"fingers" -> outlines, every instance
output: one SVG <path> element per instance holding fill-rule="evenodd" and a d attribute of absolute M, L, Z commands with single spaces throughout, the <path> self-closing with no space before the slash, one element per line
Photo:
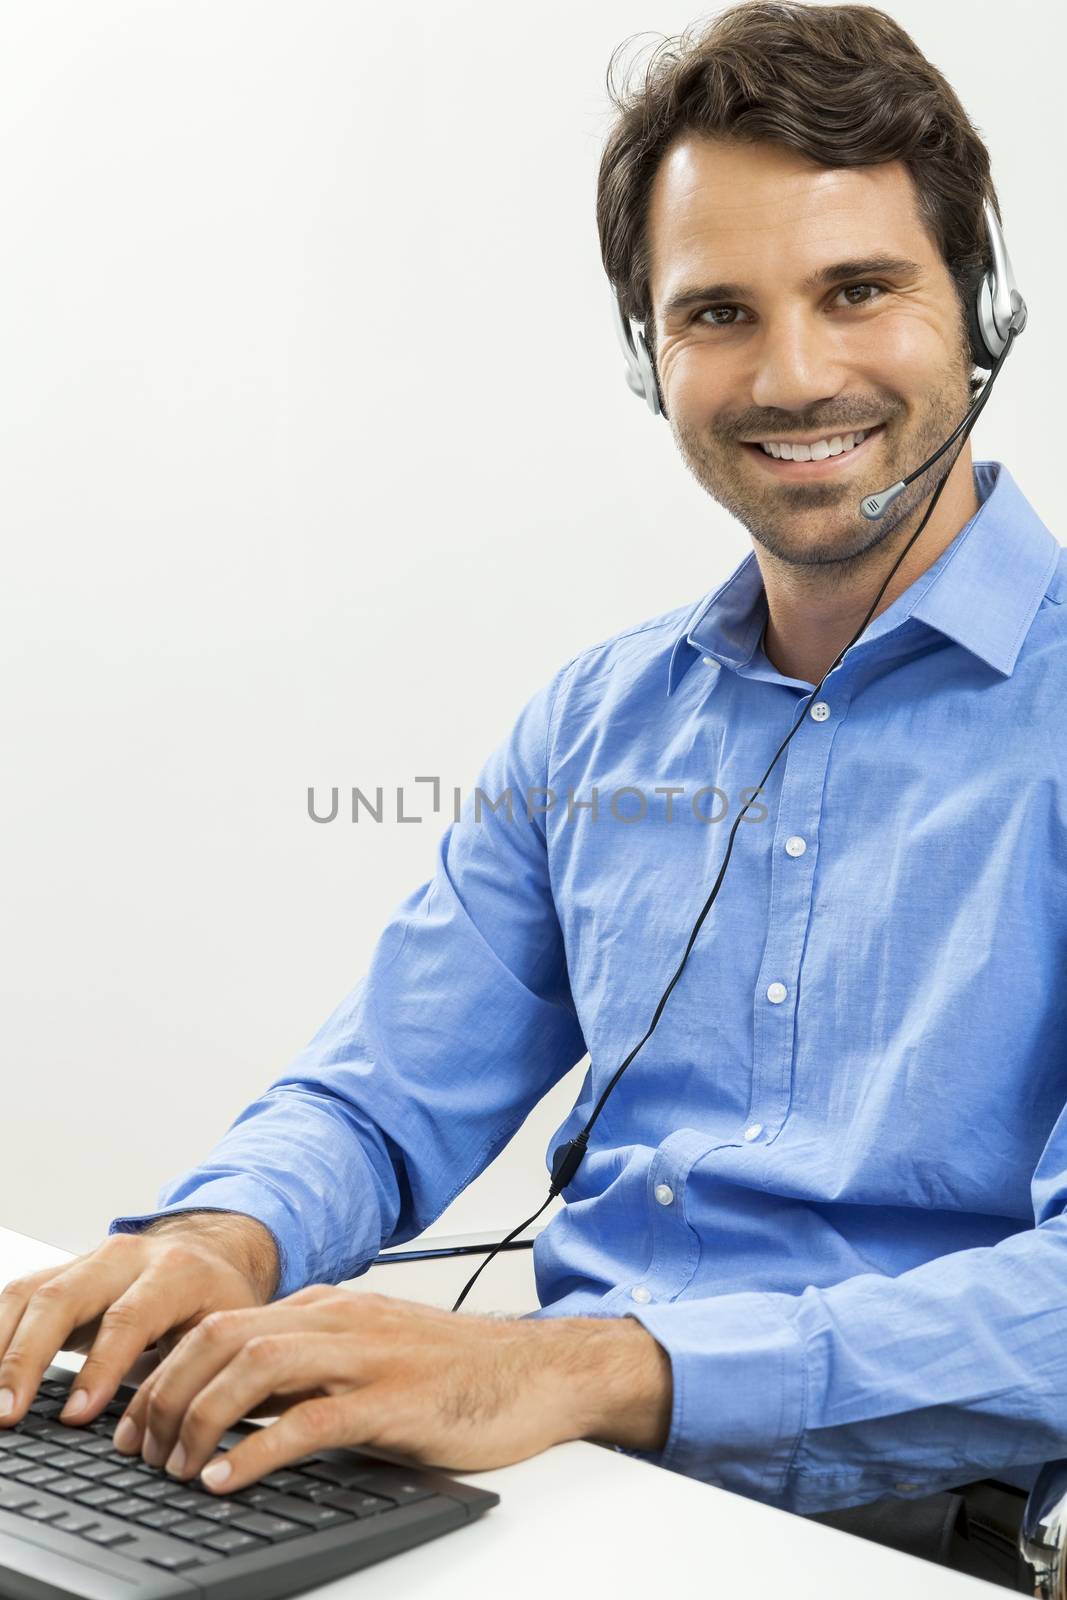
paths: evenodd
<path fill-rule="evenodd" d="M 0 1297 L 0 1390 L 7 1389 L 13 1396 L 9 1410 L 0 1416 L 0 1424 L 8 1426 L 20 1421 L 36 1393 L 43 1374 L 58 1350 L 66 1348 L 73 1330 L 91 1323 L 104 1313 L 93 1353 L 102 1346 L 106 1355 L 102 1371 L 99 1357 L 87 1375 L 95 1387 L 114 1374 L 112 1391 L 144 1347 L 144 1333 L 154 1337 L 161 1317 L 165 1326 L 168 1320 L 160 1308 L 152 1318 L 119 1299 L 127 1289 L 134 1269 L 127 1236 L 119 1236 L 101 1248 L 45 1275 L 40 1273 L 7 1284 Z M 79 1420 L 90 1420 L 91 1407 L 84 1409 Z M 81 1388 L 87 1387 L 80 1373 L 74 1382 Z M 156 1298 L 161 1308 L 165 1300 L 161 1291 Z"/>
<path fill-rule="evenodd" d="M 357 1389 L 340 1395 L 311 1398 L 288 1409 L 276 1421 L 256 1430 L 221 1456 L 210 1454 L 206 1464 L 190 1461 L 187 1477 L 199 1471 L 202 1483 L 213 1492 L 232 1493 L 278 1469 L 325 1449 L 343 1446 L 355 1448 L 374 1441 L 380 1431 L 384 1392 L 378 1385 L 373 1390 Z"/>
<path fill-rule="evenodd" d="M 273 1340 L 291 1333 L 298 1338 L 294 1350 L 316 1335 L 330 1337 L 331 1308 L 318 1297 L 292 1305 L 297 1295 L 266 1308 L 254 1307 L 212 1312 L 193 1328 L 133 1397 L 115 1431 L 116 1448 L 134 1453 L 139 1448 L 146 1461 L 155 1466 L 167 1464 L 183 1430 L 190 1426 L 189 1440 L 195 1436 L 202 1462 L 232 1422 L 246 1416 L 249 1410 L 273 1393 L 282 1393 L 274 1382 L 272 1360 L 264 1361 L 264 1343 L 269 1351 Z M 291 1389 L 305 1391 L 317 1384 L 315 1373 L 301 1370 Z M 333 1319 L 339 1328 L 350 1303 L 350 1296 L 336 1306 Z M 349 1366 L 358 1354 L 350 1342 L 347 1351 Z M 252 1370 L 260 1374 L 258 1382 L 249 1380 Z M 238 1374 L 241 1379 L 239 1393 L 233 1381 Z M 176 1476 L 191 1476 L 179 1467 Z M 201 1442 L 215 1428 L 207 1444 Z"/>
<path fill-rule="evenodd" d="M 94 1421 L 143 1352 L 174 1325 L 176 1315 L 198 1315 L 209 1299 L 211 1265 L 202 1254 L 186 1248 L 180 1240 L 114 1234 L 93 1251 L 67 1264 L 8 1283 L 0 1295 L 0 1391 L 8 1390 L 13 1396 L 9 1411 L 0 1414 L 0 1426 L 10 1426 L 21 1420 L 37 1391 L 42 1376 L 58 1350 L 71 1347 L 74 1330 L 83 1349 L 91 1335 L 89 1353 L 74 1381 L 61 1421 L 82 1424 Z M 78 1396 L 88 1396 L 78 1409 Z"/>

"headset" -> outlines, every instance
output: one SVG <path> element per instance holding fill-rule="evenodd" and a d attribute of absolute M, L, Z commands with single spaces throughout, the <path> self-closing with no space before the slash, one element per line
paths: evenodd
<path fill-rule="evenodd" d="M 1027 306 L 1017 287 L 999 220 L 990 199 L 983 206 L 990 262 L 964 306 L 973 365 L 990 373 L 957 427 L 932 456 L 902 480 L 860 502 L 859 511 L 868 520 L 878 520 L 901 493 L 960 440 L 961 446 L 986 402 L 1014 339 L 1025 329 Z M 572 1180 L 586 1151 L 590 1133 L 614 1087 L 656 1027 L 671 992 L 681 976 L 695 941 L 723 881 L 739 823 L 761 792 L 773 768 L 803 721 L 809 706 L 827 678 L 864 631 L 888 583 L 929 520 L 955 462 L 943 473 L 917 528 L 886 577 L 859 628 L 803 702 L 795 722 L 753 794 L 734 821 L 717 879 L 692 929 L 682 960 L 659 1000 L 646 1033 L 614 1073 L 580 1133 L 553 1152 L 550 1191 L 540 1208 L 496 1245 L 468 1281 L 451 1309 L 457 1312 L 482 1271 L 500 1250 L 532 1247 L 534 1240 L 515 1241 Z M 654 365 L 642 325 L 626 317 L 616 290 L 612 285 L 613 319 L 626 362 L 626 382 L 633 393 L 646 402 L 653 415 L 665 415 Z M 468 1254 L 474 1247 L 435 1250 L 434 1255 Z"/>

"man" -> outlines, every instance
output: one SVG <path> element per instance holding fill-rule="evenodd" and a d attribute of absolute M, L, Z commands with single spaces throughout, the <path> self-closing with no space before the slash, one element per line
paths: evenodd
<path fill-rule="evenodd" d="M 187 1479 L 212 1462 L 219 1436 L 240 1415 L 281 1415 L 231 1452 L 209 1486 L 231 1491 L 317 1447 L 371 1443 L 455 1470 L 513 1462 L 565 1438 L 591 1437 L 788 1510 L 831 1517 L 876 1508 L 856 1529 L 916 1549 L 915 1519 L 960 1510 L 959 1490 L 990 1477 L 1023 1491 L 1067 1434 L 1067 1143 L 1063 1046 L 1067 782 L 1058 734 L 1067 666 L 1062 553 L 1003 467 L 956 448 L 873 523 L 858 502 L 921 464 L 967 411 L 973 368 L 964 310 L 983 262 L 982 201 L 993 193 L 987 153 L 951 89 L 898 26 L 874 8 L 745 4 L 663 52 L 640 92 L 624 100 L 603 157 L 597 211 L 606 269 L 653 344 L 661 402 L 685 465 L 752 534 L 754 551 L 713 594 L 582 651 L 533 696 L 485 767 L 460 823 L 442 835 L 434 875 L 397 908 L 362 979 L 284 1075 L 243 1112 L 204 1164 L 166 1186 L 158 1213 L 117 1219 L 91 1254 L 9 1285 L 0 1303 L 0 1378 L 19 1420 L 56 1348 L 84 1348 L 88 1422 L 144 1348 L 166 1354 L 131 1403 L 120 1443 Z M 649 1021 L 722 860 L 723 827 L 747 803 L 809 693 L 854 634 L 947 473 L 931 519 L 746 815 L 718 898 L 656 1028 L 616 1087 L 535 1256 L 541 1311 L 521 1320 L 474 1317 L 335 1291 L 387 1245 L 415 1237 L 496 1156 L 540 1097 L 589 1050 L 584 1089 L 551 1148 L 573 1137 Z M 939 1535 L 938 1558 L 965 1560 Z"/>

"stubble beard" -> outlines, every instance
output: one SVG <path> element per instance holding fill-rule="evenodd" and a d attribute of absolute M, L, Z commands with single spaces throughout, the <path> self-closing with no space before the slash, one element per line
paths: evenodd
<path fill-rule="evenodd" d="M 903 538 L 915 530 L 921 511 L 964 445 L 958 444 L 906 489 L 878 521 L 867 520 L 858 509 L 862 498 L 903 479 L 939 447 L 961 421 L 970 401 L 970 364 L 962 354 L 950 378 L 929 399 L 912 428 L 901 425 L 906 407 L 901 401 L 871 407 L 886 424 L 868 464 L 838 481 L 834 479 L 793 484 L 769 478 L 761 485 L 759 464 L 746 460 L 747 450 L 733 436 L 702 429 L 671 417 L 670 424 L 682 461 L 704 490 L 748 530 L 754 541 L 779 562 L 794 567 L 824 567 L 819 587 L 833 577 L 845 578 L 869 564 L 874 554 L 900 529 Z M 811 432 L 815 430 L 799 426 L 793 431 Z"/>

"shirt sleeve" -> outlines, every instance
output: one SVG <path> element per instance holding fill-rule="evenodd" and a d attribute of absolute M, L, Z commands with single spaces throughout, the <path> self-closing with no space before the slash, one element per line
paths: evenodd
<path fill-rule="evenodd" d="M 825 1288 L 809 1287 L 801 1294 L 745 1292 L 629 1310 L 670 1356 L 674 1388 L 670 1431 L 663 1451 L 642 1458 L 800 1514 L 836 1509 L 890 1495 L 909 1499 L 997 1474 L 1008 1478 L 1067 1452 L 1067 1121 L 1062 1114 L 1031 1183 L 1036 1223 L 993 1246 L 950 1253 L 893 1277 L 865 1273 Z"/>
<path fill-rule="evenodd" d="M 484 763 L 473 791 L 438 841 L 433 875 L 400 904 L 377 941 L 368 970 L 284 1073 L 243 1110 L 203 1162 L 162 1186 L 158 1211 L 112 1219 L 108 1233 L 136 1232 L 163 1215 L 191 1209 L 241 1212 L 259 1219 L 273 1234 L 280 1253 L 279 1299 L 312 1282 L 339 1282 L 362 1273 L 384 1245 L 406 1242 L 421 1233 L 498 1154 L 540 1099 L 586 1052 L 569 985 L 564 947 L 550 884 L 543 814 L 553 707 L 569 663 L 526 703 L 511 731 Z"/>

